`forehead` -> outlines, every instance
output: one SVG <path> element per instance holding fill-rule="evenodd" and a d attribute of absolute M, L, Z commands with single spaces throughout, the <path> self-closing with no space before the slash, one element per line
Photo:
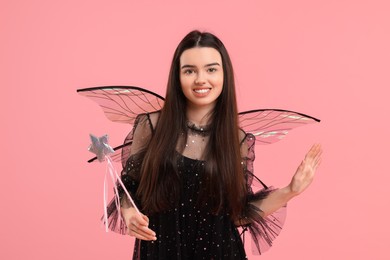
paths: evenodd
<path fill-rule="evenodd" d="M 216 49 L 209 47 L 195 47 L 186 50 L 181 54 L 180 59 L 180 65 L 195 65 L 200 66 L 217 62 L 221 65 L 222 65 L 222 59 L 220 54 Z"/>

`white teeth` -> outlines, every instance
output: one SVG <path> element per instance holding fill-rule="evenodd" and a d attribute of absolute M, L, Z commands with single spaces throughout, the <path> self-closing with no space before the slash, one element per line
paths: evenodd
<path fill-rule="evenodd" d="M 197 93 L 205 93 L 211 90 L 209 89 L 196 89 L 198 90 L 193 90 Z"/>

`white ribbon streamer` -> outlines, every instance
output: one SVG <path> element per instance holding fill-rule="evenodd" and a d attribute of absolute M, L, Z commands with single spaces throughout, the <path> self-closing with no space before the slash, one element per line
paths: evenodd
<path fill-rule="evenodd" d="M 114 185 L 115 192 L 114 196 L 116 206 L 118 213 L 118 221 L 121 217 L 120 204 L 120 200 L 116 182 L 120 182 L 119 183 L 123 189 L 127 197 L 130 201 L 132 207 L 134 207 L 137 213 L 140 214 L 140 212 L 136 206 L 133 200 L 122 181 L 115 168 L 113 165 L 111 158 L 109 156 L 105 155 L 105 157 L 107 161 L 107 165 L 106 172 L 104 178 L 104 219 L 106 232 L 110 231 L 109 230 L 108 225 L 107 200 L 107 193 L 108 188 L 107 181 L 107 174 L 109 174 Z"/>

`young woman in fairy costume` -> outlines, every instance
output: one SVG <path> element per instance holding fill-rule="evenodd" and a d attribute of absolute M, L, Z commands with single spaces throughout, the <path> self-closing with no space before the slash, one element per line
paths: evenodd
<path fill-rule="evenodd" d="M 121 199 L 121 212 L 127 233 L 136 238 L 133 259 L 247 259 L 237 227 L 242 226 L 249 228 L 255 241 L 265 240 L 269 245 L 280 229 L 276 218 L 268 218 L 276 211 L 285 206 L 287 202 L 305 190 L 310 184 L 321 159 L 321 145 L 314 145 L 309 151 L 286 187 L 279 189 L 264 189 L 256 193 L 252 191 L 254 148 L 255 137 L 239 128 L 233 69 L 229 56 L 222 42 L 214 34 L 191 31 L 179 44 L 174 54 L 169 76 L 164 106 L 161 111 L 138 115 L 132 131 L 126 139 L 132 141 L 130 154 L 122 171 L 122 181 L 135 200 L 142 213 L 137 213 L 124 195 L 123 189 L 119 188 Z M 114 209 L 109 207 L 109 220 L 113 215 Z"/>

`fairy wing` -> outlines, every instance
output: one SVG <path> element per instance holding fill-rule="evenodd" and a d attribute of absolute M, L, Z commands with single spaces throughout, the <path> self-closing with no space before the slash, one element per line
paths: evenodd
<path fill-rule="evenodd" d="M 104 113 L 108 119 L 114 122 L 133 124 L 135 119 L 139 114 L 152 112 L 162 109 L 164 102 L 164 98 L 153 92 L 139 87 L 131 86 L 105 86 L 101 87 L 96 87 L 76 90 L 79 94 L 88 98 L 96 102 L 103 109 Z"/>
<path fill-rule="evenodd" d="M 279 109 L 259 109 L 255 110 L 246 111 L 239 113 L 238 117 L 239 125 L 245 132 L 253 134 L 256 138 L 256 144 L 271 144 L 281 140 L 293 129 L 300 126 L 317 122 L 320 122 L 320 120 L 311 116 L 292 111 Z"/>
<path fill-rule="evenodd" d="M 76 90 L 81 95 L 87 97 L 99 104 L 107 118 L 112 121 L 122 123 L 133 124 L 138 114 L 153 112 L 162 109 L 164 102 L 164 98 L 153 92 L 139 87 L 131 86 L 103 86 Z M 258 109 L 239 113 L 239 122 L 240 126 L 245 132 L 253 134 L 256 138 L 256 143 L 261 144 L 269 144 L 277 142 L 287 135 L 292 129 L 302 125 L 316 122 L 320 122 L 320 120 L 304 114 L 292 111 L 279 109 Z M 120 161 L 122 154 L 126 149 L 125 147 L 131 145 L 131 140 L 126 140 L 124 144 L 114 148 L 115 153 L 111 156 L 114 161 Z M 93 158 L 87 162 L 93 162 L 96 158 Z"/>
<path fill-rule="evenodd" d="M 81 95 L 86 97 L 97 103 L 102 109 L 106 117 L 110 120 L 114 122 L 130 124 L 134 125 L 134 121 L 139 114 L 148 113 L 160 110 L 163 107 L 164 101 L 163 97 L 151 91 L 139 87 L 131 86 L 104 86 L 100 87 L 78 89 L 77 92 Z M 120 161 L 124 154 L 130 151 L 129 146 L 133 140 L 126 138 L 125 143 L 114 148 L 115 153 L 111 155 L 112 161 Z M 89 162 L 96 160 L 96 156 L 88 161 Z"/>

